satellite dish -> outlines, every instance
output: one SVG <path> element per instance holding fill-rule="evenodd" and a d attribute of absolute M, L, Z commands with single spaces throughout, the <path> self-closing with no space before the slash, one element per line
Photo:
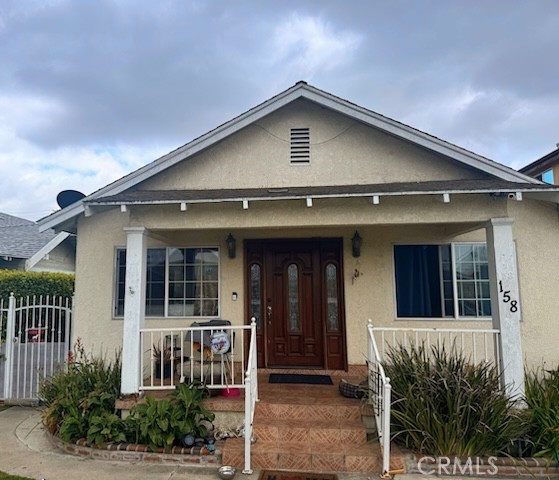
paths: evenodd
<path fill-rule="evenodd" d="M 72 204 L 78 202 L 86 196 L 84 194 L 78 191 L 74 190 L 65 190 L 60 192 L 57 196 L 57 202 L 59 206 L 63 209 L 67 207 Z"/>

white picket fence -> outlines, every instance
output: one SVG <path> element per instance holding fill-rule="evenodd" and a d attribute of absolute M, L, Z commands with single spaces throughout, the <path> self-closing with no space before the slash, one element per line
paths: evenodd
<path fill-rule="evenodd" d="M 0 399 L 12 403 L 32 403 L 37 401 L 39 389 L 42 380 L 59 370 L 65 368 L 68 353 L 72 313 L 72 299 L 67 297 L 46 296 L 17 298 L 11 295 L 8 301 L 0 300 L 0 331 L 1 335 L 0 352 Z"/>

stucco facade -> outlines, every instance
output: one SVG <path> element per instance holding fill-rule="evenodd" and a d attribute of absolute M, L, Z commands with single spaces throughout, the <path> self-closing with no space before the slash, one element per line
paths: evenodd
<path fill-rule="evenodd" d="M 509 278 L 519 290 L 519 311 L 502 322 L 519 322 L 523 356 L 529 367 L 559 363 L 559 350 L 553 337 L 555 314 L 559 309 L 555 275 L 559 268 L 559 249 L 555 248 L 559 232 L 554 190 L 545 185 L 546 202 L 538 198 L 540 185 L 483 158 L 464 161 L 468 153 L 454 146 L 446 146 L 447 154 L 441 153 L 437 139 L 425 140 L 425 133 L 396 132 L 392 124 L 383 129 L 365 123 L 361 109 L 352 116 L 343 112 L 354 107 L 344 104 L 338 111 L 304 96 L 283 104 L 226 135 L 217 130 L 208 146 L 167 165 L 166 157 L 154 163 L 151 173 L 138 172 L 135 181 L 125 179 L 107 188 L 106 202 L 100 193 L 73 216 L 60 214 L 60 225 L 68 226 L 71 217 L 77 234 L 75 337 L 81 337 L 88 349 L 110 353 L 122 347 L 126 318 L 115 316 L 116 250 L 130 245 L 130 228 L 146 229 L 146 245 L 139 248 L 188 247 L 219 248 L 219 317 L 240 325 L 248 322 L 246 241 L 261 239 L 341 239 L 340 273 L 343 296 L 346 366 L 365 363 L 367 319 L 372 319 L 376 326 L 490 328 L 497 323 L 491 318 L 398 318 L 396 308 L 394 245 L 404 244 L 447 244 L 453 242 L 486 242 L 486 228 L 491 219 L 510 220 L 517 258 L 497 259 L 497 271 L 491 279 L 492 296 L 497 297 L 497 278 Z M 338 185 L 376 185 L 408 183 L 406 192 L 395 188 L 385 195 L 328 195 L 311 198 L 232 198 L 217 201 L 214 197 L 190 203 L 183 201 L 157 201 L 157 196 L 167 191 L 218 191 L 224 189 L 276 189 L 285 193 L 294 187 L 330 187 Z M 310 128 L 310 163 L 296 166 L 290 162 L 290 128 Z M 496 178 L 510 182 L 510 193 L 470 188 L 459 192 L 462 181 L 490 182 Z M 196 317 L 145 317 L 146 327 L 187 327 Z M 409 183 L 446 182 L 450 193 L 436 191 L 414 192 Z M 155 192 L 153 201 L 117 200 L 120 193 Z M 361 256 L 353 257 L 351 239 L 357 230 L 362 238 Z M 238 246 L 235 258 L 227 256 L 226 236 L 233 234 Z M 499 255 L 503 246 L 490 244 L 487 248 Z M 425 141 L 432 141 L 433 148 L 426 148 Z M 294 87 L 306 92 L 306 85 Z"/>

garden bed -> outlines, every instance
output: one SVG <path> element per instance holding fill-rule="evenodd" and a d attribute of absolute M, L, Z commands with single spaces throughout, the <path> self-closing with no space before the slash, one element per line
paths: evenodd
<path fill-rule="evenodd" d="M 89 446 L 85 439 L 80 439 L 75 442 L 65 443 L 60 438 L 50 435 L 51 440 L 56 447 L 67 453 L 81 457 L 101 460 L 131 462 L 141 462 L 174 465 L 185 465 L 216 466 L 221 464 L 221 446 L 217 447 L 213 453 L 207 447 L 173 447 L 168 450 L 159 447 L 153 451 L 147 445 L 124 443 L 109 443 Z"/>

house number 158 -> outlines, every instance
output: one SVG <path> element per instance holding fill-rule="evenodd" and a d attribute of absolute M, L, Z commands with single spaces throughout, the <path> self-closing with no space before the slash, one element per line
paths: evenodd
<path fill-rule="evenodd" d="M 499 291 L 502 295 L 502 301 L 505 303 L 510 303 L 510 311 L 513 312 L 517 312 L 518 310 L 518 304 L 517 300 L 512 300 L 510 294 L 510 290 L 504 290 L 503 288 L 502 281 L 499 281 Z"/>

